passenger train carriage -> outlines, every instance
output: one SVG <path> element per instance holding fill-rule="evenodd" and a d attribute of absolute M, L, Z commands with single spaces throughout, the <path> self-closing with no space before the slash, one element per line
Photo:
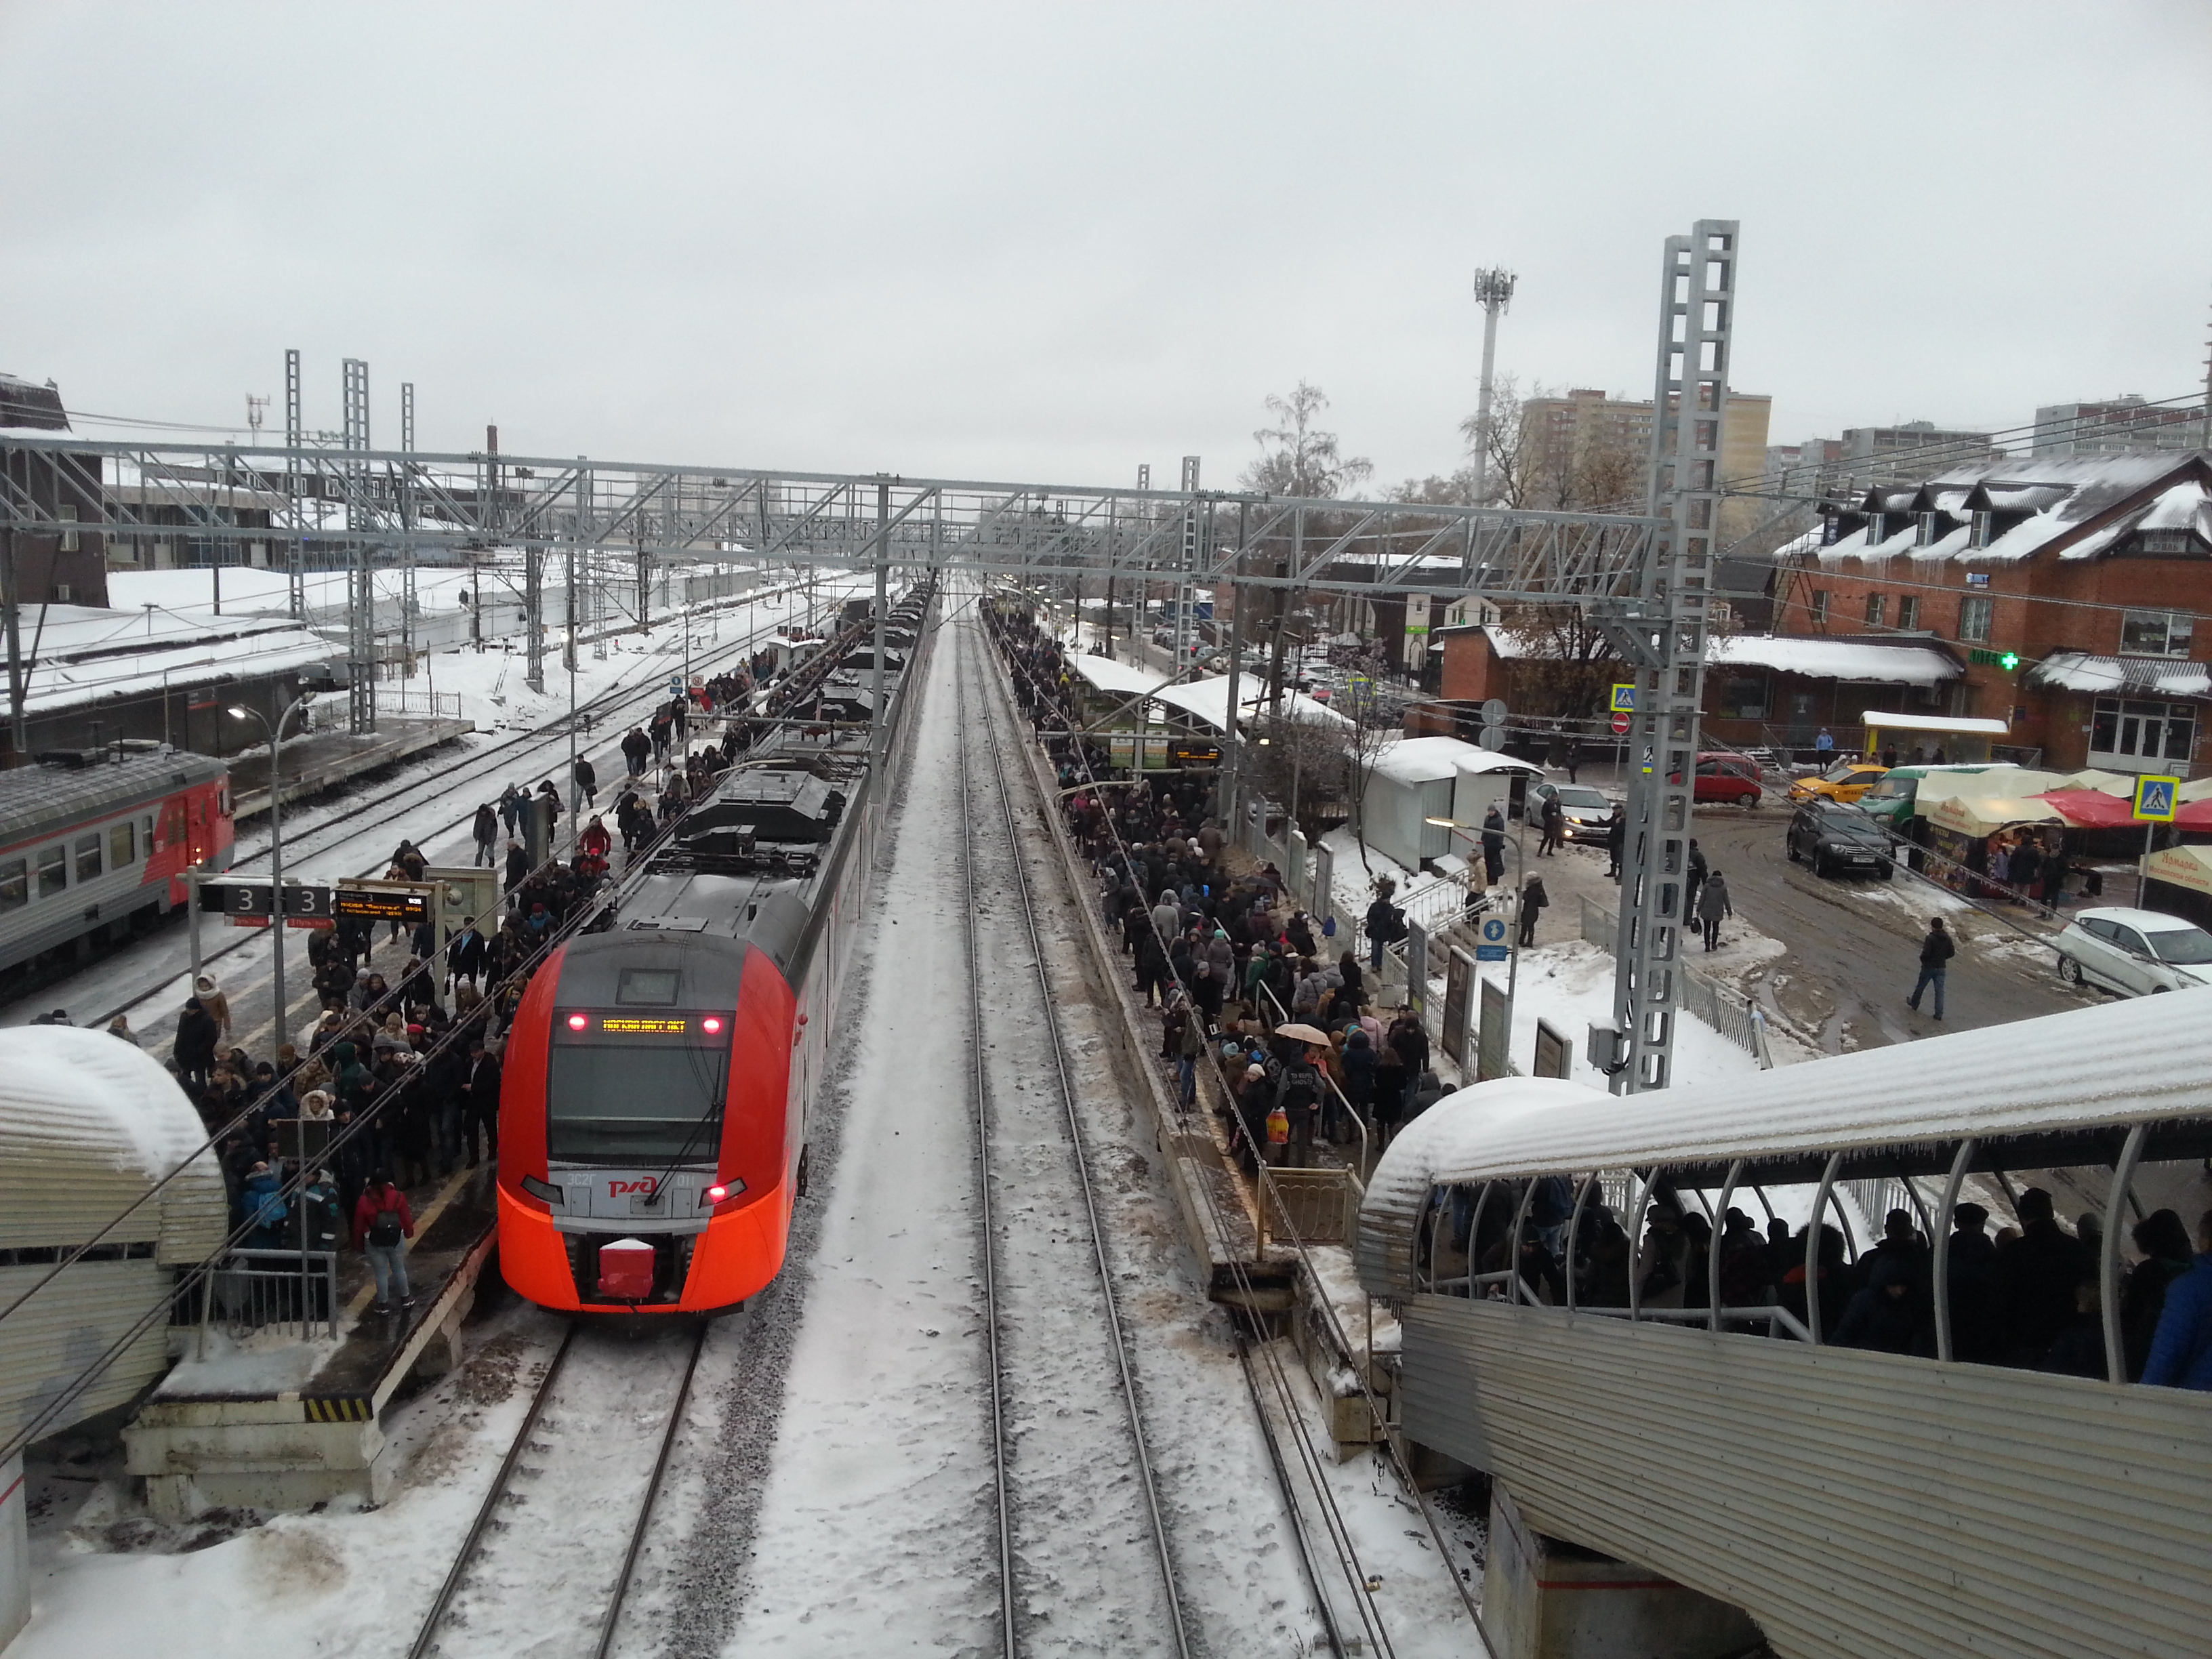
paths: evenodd
<path fill-rule="evenodd" d="M 228 769 L 222 760 L 161 748 L 152 752 L 68 751 L 42 756 L 35 764 L 0 772 L 0 971 L 14 969 L 64 946 L 123 937 L 133 927 L 187 902 L 184 872 L 193 864 L 228 869 L 234 841 Z"/>
<path fill-rule="evenodd" d="M 793 723 L 766 734 L 618 886 L 601 916 L 550 954 L 527 988 L 506 1043 L 499 1148 L 499 1237 L 503 1276 L 518 1292 L 548 1309 L 581 1314 L 707 1314 L 730 1310 L 760 1291 L 781 1268 L 793 1206 L 805 1188 L 809 1111 L 820 1082 L 889 790 L 869 790 L 867 733 Z M 926 647 L 896 675 L 885 672 L 887 765 L 895 775 L 912 732 L 907 717 L 927 659 Z M 807 668 L 808 688 L 791 709 L 807 719 L 865 629 Z M 890 625 L 919 629 L 928 599 L 918 591 L 891 612 Z"/>

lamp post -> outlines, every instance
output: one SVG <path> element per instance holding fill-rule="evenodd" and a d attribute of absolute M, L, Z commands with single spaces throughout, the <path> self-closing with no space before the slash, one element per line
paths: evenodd
<path fill-rule="evenodd" d="M 274 1000 L 273 1029 L 276 1046 L 280 1049 L 289 1042 L 287 1001 L 284 985 L 284 939 L 288 921 L 284 906 L 281 794 L 281 750 L 283 727 L 295 712 L 303 709 L 317 693 L 312 690 L 301 694 L 271 720 L 257 710 L 243 705 L 231 706 L 227 712 L 234 719 L 258 720 L 269 733 L 270 746 L 270 789 L 272 902 L 272 967 Z"/>
<path fill-rule="evenodd" d="M 1515 874 L 1515 897 L 1513 906 L 1513 925 L 1508 948 L 1508 984 L 1506 994 L 1506 1023 L 1509 1040 L 1516 994 L 1520 924 L 1520 906 L 1526 885 L 1524 835 L 1526 814 L 1516 823 L 1511 842 L 1514 852 Z M 1447 829 L 1467 837 L 1472 842 L 1478 841 L 1481 827 L 1469 826 L 1448 817 L 1429 816 L 1424 821 L 1429 824 Z"/>

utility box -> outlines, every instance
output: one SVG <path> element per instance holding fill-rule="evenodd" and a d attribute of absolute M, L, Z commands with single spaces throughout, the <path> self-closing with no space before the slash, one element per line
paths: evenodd
<path fill-rule="evenodd" d="M 641 1302 L 649 1299 L 653 1291 L 655 1254 L 653 1245 L 633 1237 L 613 1242 L 602 1247 L 599 1254 L 599 1291 L 604 1297 L 617 1300 Z"/>

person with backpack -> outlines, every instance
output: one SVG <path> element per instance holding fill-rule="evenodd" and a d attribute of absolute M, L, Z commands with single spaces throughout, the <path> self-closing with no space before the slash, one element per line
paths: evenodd
<path fill-rule="evenodd" d="M 395 1292 L 401 1309 L 415 1306 L 405 1269 L 405 1242 L 412 1237 L 415 1224 L 404 1194 L 383 1170 L 378 1170 L 356 1204 L 353 1230 L 355 1246 L 367 1256 L 375 1279 L 376 1295 L 375 1313 L 385 1314 L 392 1311 Z"/>
<path fill-rule="evenodd" d="M 1908 1007 L 1917 1013 L 1922 996 L 1933 988 L 1933 1018 L 1939 1022 L 1944 1018 L 1945 984 L 1948 963 L 1955 954 L 1957 949 L 1941 917 L 1931 918 L 1928 932 L 1923 939 L 1919 956 L 1920 971 L 1914 990 L 1907 1000 Z"/>
<path fill-rule="evenodd" d="M 478 805 L 471 824 L 475 849 L 473 865 L 477 867 L 493 867 L 495 861 L 495 849 L 500 833 L 499 816 L 494 806 L 488 803 Z"/>

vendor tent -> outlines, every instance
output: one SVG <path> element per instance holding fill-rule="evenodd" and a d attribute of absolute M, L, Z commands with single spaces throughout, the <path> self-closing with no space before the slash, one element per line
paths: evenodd
<path fill-rule="evenodd" d="M 2165 882 L 2202 894 L 2212 895 L 2212 846 L 2190 845 L 2164 848 L 2150 854 L 2144 864 L 2145 873 L 2148 879 Z"/>
<path fill-rule="evenodd" d="M 2057 807 L 2069 823 L 2075 827 L 2098 830 L 2124 828 L 2133 823 L 2130 800 L 2090 789 L 2066 788 L 2040 792 L 2035 798 Z"/>
<path fill-rule="evenodd" d="M 2057 808 L 2042 799 L 2000 797 L 1956 797 L 1942 801 L 1926 815 L 1932 825 L 1978 838 L 2015 826 L 2033 823 L 2064 824 L 2067 821 Z"/>

